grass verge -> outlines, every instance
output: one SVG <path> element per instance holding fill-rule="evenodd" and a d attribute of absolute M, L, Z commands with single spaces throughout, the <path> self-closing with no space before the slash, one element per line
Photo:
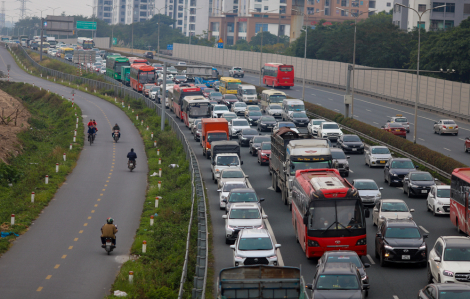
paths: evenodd
<path fill-rule="evenodd" d="M 84 134 L 82 130 L 77 131 L 77 140 L 71 151 L 68 146 L 72 143 L 76 120 L 75 112 L 81 118 L 81 111 L 79 107 L 72 108 L 71 104 L 57 95 L 32 86 L 28 84 L 0 81 L 0 89 L 20 100 L 32 116 L 28 121 L 30 128 L 16 135 L 20 142 L 20 150 L 21 154 L 15 157 L 10 156 L 7 164 L 0 162 L 0 215 L 1 231 L 21 234 L 25 232 L 38 215 L 54 196 L 57 190 L 65 180 L 67 175 L 73 170 L 82 148 Z M 0 238 L 0 254 L 5 253 L 16 237 L 11 235 L 5 238 Z M 15 225 L 10 225 L 10 215 L 15 213 Z M 31 204 L 31 192 L 35 192 L 35 201 Z M 45 184 L 45 175 L 49 175 L 49 184 Z M 55 172 L 56 163 L 59 163 L 59 173 Z M 63 153 L 66 153 L 66 161 L 63 161 Z M 7 186 L 11 181 L 12 187 Z"/>
<path fill-rule="evenodd" d="M 79 85 L 77 89 L 99 97 L 117 106 L 125 112 L 139 131 L 143 140 L 147 156 L 149 169 L 148 188 L 140 223 L 131 251 L 132 259 L 123 264 L 111 289 L 124 291 L 128 294 L 127 298 L 177 298 L 185 253 L 187 230 L 191 209 L 191 177 L 189 171 L 189 162 L 186 158 L 182 144 L 166 122 L 164 132 L 160 131 L 161 118 L 157 116 L 154 110 L 147 108 L 143 102 L 127 98 L 123 99 L 113 95 L 113 91 L 99 90 L 93 93 L 85 89 L 86 85 Z M 195 218 L 191 230 L 189 260 L 183 298 L 190 298 L 195 270 L 196 258 L 197 222 Z M 40 74 L 19 49 L 16 53 L 22 64 L 36 76 Z M 134 271 L 134 281 L 131 285 L 128 280 L 128 271 Z M 53 76 L 45 79 L 68 87 L 68 82 L 55 82 Z M 149 176 L 162 167 L 162 177 Z M 142 254 L 142 242 L 147 240 L 147 252 Z M 155 209 L 155 196 L 163 197 Z M 150 226 L 150 215 L 154 215 L 154 226 Z M 169 164 L 179 164 L 178 168 L 168 168 Z M 160 156 L 153 145 L 156 139 Z M 162 189 L 158 190 L 158 181 L 162 181 Z M 158 164 L 158 159 L 162 157 L 162 165 Z M 151 136 L 151 132 L 155 132 L 153 140 Z M 112 294 L 106 298 L 115 298 Z M 135 120 L 138 113 L 140 120 Z M 125 103 L 123 108 L 121 101 Z M 114 96 L 118 99 L 116 103 Z"/>

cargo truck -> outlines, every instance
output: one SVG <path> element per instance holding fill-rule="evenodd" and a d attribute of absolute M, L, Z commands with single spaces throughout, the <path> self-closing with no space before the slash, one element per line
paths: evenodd
<path fill-rule="evenodd" d="M 269 163 L 269 170 L 272 177 L 272 188 L 277 192 L 281 192 L 281 198 L 285 205 L 289 204 L 289 208 L 292 209 L 292 182 L 295 177 L 296 170 L 305 169 L 332 168 L 333 161 L 331 152 L 327 140 L 319 139 L 314 139 L 308 134 L 300 134 L 284 126 L 271 136 L 271 153 Z"/>
<path fill-rule="evenodd" d="M 204 84 L 209 87 L 212 87 L 213 83 L 218 80 L 218 77 L 219 73 L 216 68 L 215 68 L 211 66 L 187 66 L 185 75 L 186 74 L 188 82 L 193 81 L 197 84 Z"/>
<path fill-rule="evenodd" d="M 222 118 L 203 118 L 201 121 L 202 126 L 201 131 L 201 144 L 203 148 L 203 154 L 208 160 L 211 155 L 211 143 L 214 141 L 229 140 L 228 120 Z"/>

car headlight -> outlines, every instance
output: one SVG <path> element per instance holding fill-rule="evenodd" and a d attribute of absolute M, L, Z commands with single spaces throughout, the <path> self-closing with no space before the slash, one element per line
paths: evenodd
<path fill-rule="evenodd" d="M 420 246 L 419 249 L 420 250 L 425 250 L 426 249 L 426 245 L 424 244 Z"/>
<path fill-rule="evenodd" d="M 452 277 L 454 276 L 454 272 L 448 270 L 444 270 L 443 273 L 444 276 Z"/>
<path fill-rule="evenodd" d="M 345 144 L 342 145 L 347 148 L 349 147 L 349 146 Z"/>
<path fill-rule="evenodd" d="M 341 132 L 340 131 L 339 136 L 342 136 L 344 134 Z"/>
<path fill-rule="evenodd" d="M 227 229 L 230 230 L 234 230 L 234 227 L 233 227 L 229 225 L 227 225 Z"/>
<path fill-rule="evenodd" d="M 261 153 L 261 156 L 267 156 L 267 154 L 263 153 Z"/>
<path fill-rule="evenodd" d="M 381 214 L 379 218 L 381 219 L 385 219 L 386 218 L 382 215 Z"/>
<path fill-rule="evenodd" d="M 243 261 L 243 257 L 237 256 L 235 256 L 234 259 L 238 261 Z"/>
<path fill-rule="evenodd" d="M 399 176 L 397 174 L 393 173 L 390 174 L 393 176 Z"/>
<path fill-rule="evenodd" d="M 418 185 L 412 184 L 411 183 L 411 187 L 416 188 L 418 187 Z"/>
<path fill-rule="evenodd" d="M 437 201 L 438 206 L 439 205 L 443 205 L 444 203 L 438 200 Z"/>
<path fill-rule="evenodd" d="M 362 281 L 367 279 L 368 278 L 367 275 L 363 275 L 365 276 L 361 276 L 361 279 Z"/>
<path fill-rule="evenodd" d="M 255 226 L 252 228 L 258 229 L 262 229 L 263 227 L 263 225 L 259 225 L 261 226 Z"/>
<path fill-rule="evenodd" d="M 268 257 L 268 259 L 277 259 L 277 255 L 273 255 L 273 256 Z"/>
<path fill-rule="evenodd" d="M 394 248 L 388 245 L 384 245 L 384 248 L 388 250 L 394 250 Z"/>
<path fill-rule="evenodd" d="M 381 194 L 380 193 L 375 196 L 376 199 L 380 199 L 381 198 Z"/>
<path fill-rule="evenodd" d="M 253 121 L 253 119 L 249 118 L 249 121 Z"/>
<path fill-rule="evenodd" d="M 361 143 L 360 148 L 363 148 L 365 146 L 362 144 Z"/>

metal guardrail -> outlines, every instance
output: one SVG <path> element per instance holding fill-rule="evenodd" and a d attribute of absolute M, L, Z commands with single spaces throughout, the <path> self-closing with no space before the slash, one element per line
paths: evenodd
<path fill-rule="evenodd" d="M 197 199 L 197 213 L 198 227 L 197 250 L 196 272 L 194 278 L 194 287 L 192 290 L 192 298 L 195 299 L 205 298 L 208 263 L 208 250 L 207 209 L 205 199 L 204 187 L 199 165 L 197 158 L 189 143 L 177 122 L 164 108 L 137 92 L 124 86 L 114 79 L 104 76 L 102 76 L 112 83 L 102 82 L 64 73 L 44 67 L 40 65 L 30 57 L 23 47 L 16 46 L 21 49 L 31 64 L 41 72 L 42 77 L 46 76 L 50 76 L 54 77 L 58 80 L 69 82 L 71 88 L 75 85 L 87 85 L 91 91 L 103 90 L 112 92 L 122 98 L 127 97 L 144 102 L 150 108 L 154 109 L 159 116 L 166 112 L 166 118 L 170 126 L 182 143 L 187 157 L 190 161 L 190 165 L 192 180 L 192 202 L 190 222 L 188 226 L 188 231 L 185 257 L 178 296 L 178 298 L 182 298 L 187 275 L 188 259 L 189 254 L 190 236 L 195 199 Z M 9 45 L 4 43 L 1 43 L 14 55 Z"/>
<path fill-rule="evenodd" d="M 391 150 L 400 154 L 401 155 L 413 160 L 423 165 L 427 168 L 450 180 L 452 175 L 448 173 L 410 154 L 402 150 L 392 146 L 384 142 L 377 139 L 371 137 L 361 132 L 345 126 L 340 124 L 340 127 L 344 127 L 347 130 L 363 138 L 383 146 L 387 146 Z M 334 120 L 330 120 L 320 115 L 307 111 L 306 113 L 307 115 L 317 119 L 324 119 L 331 122 L 334 122 Z"/>

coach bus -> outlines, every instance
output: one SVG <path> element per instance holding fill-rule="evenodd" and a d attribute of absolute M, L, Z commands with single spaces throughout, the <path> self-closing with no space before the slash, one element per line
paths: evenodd
<path fill-rule="evenodd" d="M 354 251 L 360 256 L 367 256 L 366 227 L 366 220 L 369 216 L 369 210 L 365 210 L 357 190 L 347 180 L 343 179 L 337 169 L 309 169 L 305 170 L 298 170 L 293 181 L 292 202 L 292 219 L 296 237 L 302 248 L 307 258 L 321 257 L 325 251 L 340 250 L 349 250 Z"/>
<path fill-rule="evenodd" d="M 148 60 L 138 57 L 128 57 L 130 65 L 131 64 L 143 64 L 141 63 L 145 64 L 149 65 L 149 64 Z"/>
<path fill-rule="evenodd" d="M 116 55 L 111 55 L 113 56 L 108 56 L 106 62 L 106 75 L 117 80 L 121 80 L 121 74 L 122 66 L 130 66 L 129 61 L 127 57 L 118 56 Z"/>
<path fill-rule="evenodd" d="M 78 36 L 77 41 L 78 46 L 82 47 L 82 49 L 87 50 L 91 50 L 94 46 L 95 45 L 93 39 L 85 37 L 79 37 Z"/>
<path fill-rule="evenodd" d="M 184 97 L 189 96 L 204 96 L 200 88 L 189 84 L 180 84 L 178 85 L 174 85 L 172 94 L 169 94 L 170 108 L 175 114 L 177 118 L 179 118 L 183 121 L 182 111 L 181 109 L 183 102 Z"/>
<path fill-rule="evenodd" d="M 450 198 L 450 218 L 452 222 L 457 228 L 459 232 L 463 232 L 470 235 L 470 205 L 469 201 L 470 187 L 470 168 L 458 168 L 453 171 L 451 179 Z"/>
<path fill-rule="evenodd" d="M 285 65 L 281 63 L 266 63 L 261 70 L 263 78 L 263 83 L 267 86 L 272 86 L 273 88 L 278 87 L 283 87 L 288 89 L 294 85 L 294 67 L 291 65 Z"/>
<path fill-rule="evenodd" d="M 155 83 L 155 71 L 154 67 L 141 63 L 133 63 L 135 64 L 131 64 L 130 73 L 130 81 L 131 87 L 135 90 L 139 92 L 142 92 L 143 86 L 144 84 L 148 84 Z"/>
<path fill-rule="evenodd" d="M 222 77 L 220 78 L 219 91 L 223 94 L 237 94 L 238 88 L 238 87 L 241 83 L 241 80 L 232 78 L 233 77 Z"/>
<path fill-rule="evenodd" d="M 188 129 L 196 119 L 206 118 L 210 118 L 211 115 L 210 110 L 210 101 L 203 96 L 185 96 L 183 100 L 182 111 L 183 120 Z"/>

